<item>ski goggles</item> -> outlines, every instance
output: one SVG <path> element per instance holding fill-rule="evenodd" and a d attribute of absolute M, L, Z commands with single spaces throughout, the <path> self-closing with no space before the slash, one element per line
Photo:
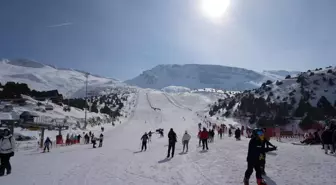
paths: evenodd
<path fill-rule="evenodd" d="M 264 132 L 263 131 L 259 131 L 258 130 L 257 135 L 260 136 L 264 135 Z"/>

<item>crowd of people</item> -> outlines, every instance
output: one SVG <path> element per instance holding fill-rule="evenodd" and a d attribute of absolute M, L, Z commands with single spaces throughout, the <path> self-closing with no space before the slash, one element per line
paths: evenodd
<path fill-rule="evenodd" d="M 322 145 L 322 149 L 324 149 L 325 153 L 326 154 L 330 153 L 331 154 L 335 154 L 336 152 L 336 126 L 332 124 L 331 124 L 327 126 L 322 130 L 318 130 L 313 133 L 312 132 L 304 134 L 304 140 L 301 141 L 302 144 L 312 145 L 315 144 L 320 144 Z"/>

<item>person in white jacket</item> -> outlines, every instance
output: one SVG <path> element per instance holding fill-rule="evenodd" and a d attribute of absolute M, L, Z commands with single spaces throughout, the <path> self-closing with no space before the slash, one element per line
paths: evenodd
<path fill-rule="evenodd" d="M 188 133 L 186 130 L 185 133 L 182 138 L 183 149 L 183 153 L 186 148 L 186 154 L 188 151 L 188 147 L 189 141 L 191 138 L 191 137 Z"/>
<path fill-rule="evenodd" d="M 9 129 L 6 129 L 5 128 L 3 137 L 0 138 L 0 156 L 1 160 L 0 171 L 0 176 L 3 176 L 6 169 L 6 173 L 8 176 L 11 172 L 11 168 L 10 159 L 13 155 L 14 157 L 15 144 L 15 140 L 13 136 L 10 133 Z"/>

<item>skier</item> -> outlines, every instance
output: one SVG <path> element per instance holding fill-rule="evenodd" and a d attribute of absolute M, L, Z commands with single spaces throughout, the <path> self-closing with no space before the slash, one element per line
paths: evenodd
<path fill-rule="evenodd" d="M 200 131 L 201 129 L 202 124 L 200 123 L 198 125 Z"/>
<path fill-rule="evenodd" d="M 200 128 L 198 133 L 199 143 L 199 147 L 201 147 L 202 140 L 201 137 L 201 132 L 202 132 Z"/>
<path fill-rule="evenodd" d="M 141 137 L 142 143 L 141 151 L 144 151 L 142 150 L 146 151 L 147 149 L 147 142 L 149 139 L 149 138 L 146 132 L 145 132 L 143 136 Z"/>
<path fill-rule="evenodd" d="M 331 130 L 331 129 L 328 128 L 330 127 L 326 127 L 324 132 L 323 132 L 321 136 L 323 143 L 323 145 L 325 150 L 325 154 L 328 154 L 328 150 L 330 147 L 331 154 L 333 154 L 332 136 L 333 134 Z"/>
<path fill-rule="evenodd" d="M 240 140 L 241 134 L 241 132 L 239 128 L 237 128 L 235 132 L 235 137 L 237 141 Z"/>
<path fill-rule="evenodd" d="M 148 135 L 149 142 L 151 142 L 152 132 L 150 131 L 149 130 Z"/>
<path fill-rule="evenodd" d="M 0 168 L 0 176 L 3 176 L 5 172 L 5 169 L 7 175 L 11 174 L 11 169 L 10 158 L 14 156 L 15 144 L 15 140 L 13 136 L 11 135 L 10 130 L 6 128 L 4 131 L 3 135 L 0 139 L 0 159 L 1 163 Z"/>
<path fill-rule="evenodd" d="M 186 154 L 188 151 L 188 147 L 189 141 L 191 138 L 191 137 L 188 133 L 186 130 L 185 133 L 182 138 L 183 149 L 183 153 L 186 147 Z"/>
<path fill-rule="evenodd" d="M 99 147 L 102 147 L 103 143 L 104 136 L 101 132 L 99 139 Z"/>
<path fill-rule="evenodd" d="M 172 151 L 171 156 L 172 154 L 172 158 L 174 157 L 175 147 L 175 145 L 177 141 L 177 136 L 175 132 L 174 132 L 172 128 L 171 128 L 168 134 L 169 142 L 168 151 L 167 158 L 171 157 L 170 156 L 170 151 Z"/>
<path fill-rule="evenodd" d="M 208 142 L 209 134 L 205 127 L 204 127 L 202 132 L 200 134 L 200 139 L 202 140 L 203 150 L 207 149 L 208 151 Z"/>
<path fill-rule="evenodd" d="M 222 139 L 223 133 L 223 129 L 221 128 L 219 128 L 218 133 L 220 137 L 220 139 Z"/>
<path fill-rule="evenodd" d="M 266 185 L 266 183 L 262 178 L 261 170 L 260 165 L 260 159 L 263 158 L 263 154 L 266 152 L 276 150 L 274 149 L 268 149 L 264 147 L 263 142 L 264 138 L 264 134 L 262 130 L 261 129 L 257 129 L 253 131 L 252 137 L 249 143 L 248 153 L 247 158 L 248 167 L 245 173 L 244 182 L 245 185 L 249 185 L 249 179 L 253 172 L 253 168 L 255 169 L 256 173 L 257 184 L 260 185 Z"/>
<path fill-rule="evenodd" d="M 229 137 L 233 136 L 232 135 L 232 131 L 230 127 L 229 132 Z"/>
<path fill-rule="evenodd" d="M 80 134 L 78 134 L 77 139 L 77 143 L 80 143 L 80 141 L 82 137 Z"/>
<path fill-rule="evenodd" d="M 89 135 L 86 133 L 84 137 L 84 140 L 85 144 L 89 144 Z"/>
<path fill-rule="evenodd" d="M 96 138 L 95 138 L 93 133 L 92 132 L 91 139 L 91 143 L 93 144 L 93 148 L 96 148 Z"/>
<path fill-rule="evenodd" d="M 49 137 L 47 137 L 44 143 L 44 148 L 43 153 L 45 153 L 47 148 L 48 152 L 50 151 L 50 146 L 52 146 L 52 142 Z"/>

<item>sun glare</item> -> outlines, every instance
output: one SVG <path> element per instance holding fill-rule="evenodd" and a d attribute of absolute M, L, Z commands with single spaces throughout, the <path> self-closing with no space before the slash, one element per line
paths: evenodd
<path fill-rule="evenodd" d="M 223 16 L 230 4 L 230 0 L 201 0 L 201 9 L 205 16 L 206 16 L 212 19 L 218 19 L 222 17 L 224 17 Z"/>

